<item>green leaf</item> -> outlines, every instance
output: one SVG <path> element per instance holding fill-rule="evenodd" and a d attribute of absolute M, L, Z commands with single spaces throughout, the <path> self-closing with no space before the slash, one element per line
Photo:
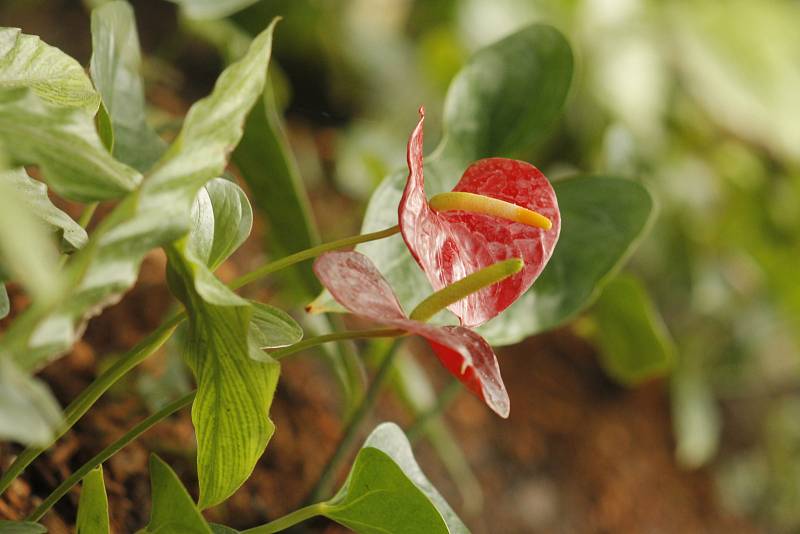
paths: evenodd
<path fill-rule="evenodd" d="M 169 0 L 180 5 L 187 16 L 193 19 L 215 19 L 222 18 L 235 13 L 257 2 L 259 0 Z"/>
<path fill-rule="evenodd" d="M 47 534 L 47 528 L 40 524 L 26 521 L 20 521 L 0 520 L 0 531 L 4 534 Z"/>
<path fill-rule="evenodd" d="M 0 282 L 0 319 L 6 318 L 10 312 L 10 303 L 6 288 L 4 283 Z"/>
<path fill-rule="evenodd" d="M 257 103 L 247 121 L 243 138 L 233 155 L 233 159 L 249 187 L 255 205 L 264 216 L 273 230 L 268 233 L 269 249 L 277 255 L 286 255 L 312 247 L 319 242 L 318 232 L 311 216 L 308 198 L 297 165 L 282 129 L 280 118 L 276 109 L 271 87 L 269 84 L 263 98 Z M 322 288 L 313 273 L 309 262 L 304 262 L 293 268 L 305 296 L 313 296 Z"/>
<path fill-rule="evenodd" d="M 91 21 L 93 52 L 91 60 L 91 75 L 110 119 L 113 132 L 113 155 L 121 161 L 143 172 L 147 171 L 159 158 L 166 148 L 165 143 L 146 122 L 146 110 L 143 84 L 140 74 L 141 64 L 140 49 L 133 9 L 126 1 L 114 1 L 93 10 Z"/>
<path fill-rule="evenodd" d="M 56 207 L 50 200 L 47 194 L 47 188 L 45 184 L 29 177 L 24 168 L 5 171 L 0 171 L 0 180 L 10 185 L 15 191 L 20 199 L 30 208 L 30 212 L 51 228 L 57 232 L 60 242 L 60 247 L 63 252 L 72 252 L 84 246 L 88 240 L 88 236 L 85 230 L 68 215 Z"/>
<path fill-rule="evenodd" d="M 76 523 L 76 534 L 106 534 L 110 533 L 108 502 L 104 483 L 102 465 L 94 469 L 84 478 L 80 498 Z"/>
<path fill-rule="evenodd" d="M 96 112 L 99 102 L 99 98 L 83 68 L 78 62 L 60 50 L 41 41 L 39 37 L 23 34 L 18 28 L 0 28 L 0 89 L 23 88 L 30 88 L 44 101 L 58 107 L 81 108 L 91 116 Z"/>
<path fill-rule="evenodd" d="M 0 353 L 0 440 L 12 440 L 35 446 L 46 446 L 50 444 L 54 431 L 62 422 L 60 407 L 47 388 L 41 381 L 26 374 L 4 355 Z"/>
<path fill-rule="evenodd" d="M 302 340 L 303 336 L 303 330 L 295 320 L 285 312 L 267 304 L 251 301 L 250 303 L 253 309 L 250 330 L 251 338 L 260 349 L 271 349 L 289 346 Z"/>
<path fill-rule="evenodd" d="M 72 200 L 87 202 L 118 198 L 133 190 L 141 180 L 141 175 L 133 169 L 117 161 L 109 154 L 97 133 L 93 115 L 80 108 L 60 107 L 41 99 L 30 88 L 0 90 L 0 143 L 11 158 L 18 164 L 37 164 L 41 167 L 44 178 L 57 193 Z"/>
<path fill-rule="evenodd" d="M 238 62 L 227 68 L 219 78 L 211 95 L 192 106 L 179 136 L 135 194 L 127 196 L 93 234 L 88 245 L 72 258 L 68 266 L 68 276 L 79 283 L 53 312 L 43 315 L 35 310 L 20 317 L 0 340 L 0 347 L 6 349 L 23 368 L 32 369 L 68 348 L 87 317 L 119 299 L 120 295 L 134 283 L 141 260 L 148 251 L 179 239 L 189 231 L 192 221 L 192 207 L 198 192 L 208 181 L 222 174 L 226 165 L 226 157 L 241 137 L 243 122 L 250 108 L 263 90 L 270 53 L 273 24 L 254 40 L 247 54 Z"/>
<path fill-rule="evenodd" d="M 213 534 L 239 534 L 239 531 L 236 530 L 227 526 L 213 523 L 210 523 L 209 525 Z"/>
<path fill-rule="evenodd" d="M 53 301 L 61 291 L 61 275 L 58 269 L 58 252 L 43 220 L 48 214 L 38 217 L 31 212 L 40 204 L 35 194 L 30 195 L 22 176 L 16 171 L 0 172 L 0 263 L 4 269 L 12 278 L 21 282 L 35 299 L 44 303 Z"/>
<path fill-rule="evenodd" d="M 454 79 L 449 89 L 444 109 L 445 138 L 443 145 L 446 152 L 454 151 L 471 161 L 485 157 L 512 154 L 529 145 L 547 133 L 547 129 L 559 115 L 569 89 L 573 67 L 572 51 L 563 35 L 557 29 L 544 25 L 534 25 L 519 31 L 476 53 Z"/>
<path fill-rule="evenodd" d="M 153 454 L 150 458 L 149 466 L 151 479 L 151 500 L 152 504 L 151 519 L 145 530 L 146 533 L 171 534 L 213 534 L 197 507 L 177 476 L 167 464 Z"/>
<path fill-rule="evenodd" d="M 400 428 L 392 423 L 385 423 L 378 426 L 368 438 L 357 457 L 346 482 L 338 494 L 323 505 L 323 514 L 361 534 L 396 533 L 468 533 L 467 529 L 421 471 L 414 458 L 408 441 Z"/>
<path fill-rule="evenodd" d="M 600 349 L 604 368 L 612 377 L 623 384 L 634 385 L 668 373 L 675 363 L 675 347 L 662 319 L 645 289 L 637 279 L 630 276 L 621 275 L 615 278 L 606 285 L 592 309 L 592 316 L 596 328 L 592 336 L 596 339 Z"/>
<path fill-rule="evenodd" d="M 647 189 L 637 182 L 611 177 L 575 177 L 554 184 L 562 217 L 561 235 L 553 255 L 543 273 L 530 290 L 501 315 L 477 329 L 493 345 L 514 344 L 528 336 L 557 327 L 573 317 L 593 301 L 606 281 L 613 276 L 635 247 L 649 225 L 653 215 L 653 201 Z"/>

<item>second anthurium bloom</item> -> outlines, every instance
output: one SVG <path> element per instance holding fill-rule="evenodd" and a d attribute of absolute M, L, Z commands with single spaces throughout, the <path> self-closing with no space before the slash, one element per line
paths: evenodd
<path fill-rule="evenodd" d="M 468 168 L 452 192 L 434 196 L 429 202 L 424 187 L 423 164 L 423 133 L 424 111 L 421 107 L 419 122 L 410 137 L 407 150 L 409 176 L 399 207 L 399 224 L 405 243 L 436 291 L 496 262 L 512 258 L 522 259 L 526 265 L 518 274 L 476 292 L 448 307 L 460 320 L 463 326 L 475 327 L 496 316 L 529 289 L 544 268 L 552 254 L 560 233 L 560 216 L 556 196 L 547 178 L 534 166 L 522 161 L 503 158 L 488 158 L 477 161 Z"/>

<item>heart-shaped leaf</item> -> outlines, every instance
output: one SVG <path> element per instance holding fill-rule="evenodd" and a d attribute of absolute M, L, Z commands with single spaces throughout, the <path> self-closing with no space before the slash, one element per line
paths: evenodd
<path fill-rule="evenodd" d="M 151 481 L 151 499 L 152 505 L 150 521 L 144 532 L 155 534 L 212 534 L 212 532 L 192 499 L 176 475 L 168 465 L 155 455 L 151 455 L 149 465 Z"/>
<path fill-rule="evenodd" d="M 378 426 L 368 438 L 357 456 L 347 480 L 337 495 L 323 505 L 324 515 L 362 534 L 389 532 L 394 534 L 437 533 L 463 534 L 470 532 L 434 487 L 429 482 L 414 459 L 410 445 L 401 429 L 392 423 L 385 423 Z"/>
<path fill-rule="evenodd" d="M 654 306 L 645 289 L 637 279 L 630 276 L 618 276 L 607 284 L 592 309 L 592 318 L 595 322 L 592 337 L 596 339 L 600 348 L 604 367 L 613 378 L 626 385 L 633 385 L 665 374 L 670 371 L 675 362 L 675 348 L 664 323 Z"/>
<path fill-rule="evenodd" d="M 120 0 L 107 3 L 92 11 L 91 24 L 93 50 L 90 68 L 93 81 L 102 98 L 104 111 L 110 119 L 113 136 L 113 155 L 121 161 L 145 173 L 160 157 L 166 148 L 166 144 L 147 123 L 144 90 L 140 74 L 141 64 L 140 49 L 133 9 L 127 1 Z"/>
<path fill-rule="evenodd" d="M 102 466 L 98 466 L 89 473 L 83 480 L 76 523 L 76 534 L 110 534 L 108 503 L 103 476 Z"/>

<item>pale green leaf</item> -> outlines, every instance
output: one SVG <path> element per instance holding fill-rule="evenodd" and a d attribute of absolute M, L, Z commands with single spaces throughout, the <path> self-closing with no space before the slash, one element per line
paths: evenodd
<path fill-rule="evenodd" d="M 554 184 L 562 219 L 561 235 L 552 257 L 540 278 L 534 283 L 533 287 L 508 309 L 478 330 L 493 345 L 514 344 L 528 336 L 554 328 L 573 317 L 593 301 L 606 281 L 615 273 L 630 254 L 648 227 L 653 215 L 653 201 L 647 189 L 637 182 L 611 177 L 575 177 Z"/>
<path fill-rule="evenodd" d="M 179 5 L 187 16 L 193 19 L 215 19 L 222 18 L 235 13 L 257 2 L 259 0 L 169 0 Z"/>
<path fill-rule="evenodd" d="M 250 334 L 257 347 L 264 349 L 271 349 L 289 346 L 302 340 L 303 336 L 303 330 L 295 320 L 284 311 L 266 304 L 250 301 L 253 310 L 250 328 Z"/>
<path fill-rule="evenodd" d="M 150 521 L 145 530 L 146 533 L 159 534 L 213 534 L 197 507 L 177 476 L 167 464 L 153 454 L 150 458 L 149 466 L 151 481 L 151 497 L 152 507 Z"/>
<path fill-rule="evenodd" d="M 146 110 L 143 84 L 140 74 L 141 64 L 140 49 L 133 9 L 127 1 L 111 2 L 93 10 L 91 19 L 93 54 L 91 60 L 91 75 L 110 119 L 113 133 L 113 155 L 121 161 L 143 172 L 147 171 L 159 158 L 166 148 L 165 143 L 146 122 Z"/>
<path fill-rule="evenodd" d="M 0 281 L 0 319 L 5 318 L 10 312 L 10 303 L 6 288 L 4 283 Z"/>
<path fill-rule="evenodd" d="M 141 180 L 141 175 L 133 169 L 114 159 L 107 151 L 96 130 L 94 117 L 81 108 L 61 107 L 43 100 L 28 88 L 0 89 L 0 142 L 10 158 L 18 164 L 36 164 L 40 166 L 44 178 L 57 193 L 73 200 L 89 202 L 120 197 L 133 190 Z"/>
<path fill-rule="evenodd" d="M 76 523 L 76 534 L 110 534 L 108 502 L 103 476 L 102 466 L 98 466 L 89 473 L 83 480 Z"/>
<path fill-rule="evenodd" d="M 0 354 L 0 440 L 11 440 L 34 446 L 45 446 L 50 444 L 53 433 L 62 423 L 60 407 L 47 388 L 41 381 L 26 374 L 4 355 Z"/>
<path fill-rule="evenodd" d="M 637 279 L 630 276 L 620 275 L 607 284 L 593 307 L 591 316 L 594 321 L 594 332 L 592 336 L 598 343 L 604 368 L 613 378 L 626 385 L 633 385 L 669 373 L 675 362 L 675 347 L 663 321 L 645 289 Z"/>
<path fill-rule="evenodd" d="M 29 177 L 24 168 L 19 168 L 7 171 L 0 171 L 0 180 L 10 184 L 20 198 L 30 209 L 31 213 L 57 232 L 60 242 L 60 247 L 63 252 L 71 252 L 83 247 L 89 239 L 85 230 L 68 215 L 56 207 L 50 200 L 47 194 L 47 188 L 45 184 Z"/>
<path fill-rule="evenodd" d="M 41 41 L 38 36 L 26 35 L 16 28 L 0 28 L 0 89 L 19 88 L 30 88 L 43 100 L 58 107 L 81 108 L 91 116 L 97 110 L 99 98 L 83 68 L 78 62 L 60 50 Z"/>
<path fill-rule="evenodd" d="M 468 533 L 467 529 L 423 474 L 413 457 L 410 445 L 402 431 L 393 423 L 383 423 L 373 431 L 358 454 L 347 480 L 341 490 L 331 500 L 324 504 L 322 514 L 352 529 L 359 534 L 411 533 Z"/>
<path fill-rule="evenodd" d="M 20 521 L 0 520 L 0 531 L 4 534 L 47 534 L 47 528 L 40 524 L 26 521 Z"/>
<path fill-rule="evenodd" d="M 135 281 L 141 259 L 151 249 L 168 244 L 180 238 L 190 230 L 192 221 L 192 207 L 198 192 L 208 181 L 223 173 L 228 153 L 240 140 L 244 120 L 250 108 L 263 90 L 271 48 L 272 25 L 255 39 L 246 55 L 222 73 L 211 95 L 192 106 L 179 136 L 136 193 L 125 198 L 94 233 L 88 245 L 68 263 L 68 275 L 80 283 L 54 311 L 44 316 L 28 313 L 14 323 L 0 342 L 21 366 L 27 369 L 36 368 L 49 358 L 67 349 L 74 341 L 77 332 L 89 315 L 116 301 Z"/>

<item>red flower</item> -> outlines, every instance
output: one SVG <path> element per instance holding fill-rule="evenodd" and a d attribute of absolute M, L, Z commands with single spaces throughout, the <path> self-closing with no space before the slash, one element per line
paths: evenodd
<path fill-rule="evenodd" d="M 443 365 L 471 391 L 484 401 L 494 411 L 502 417 L 508 417 L 510 404 L 500 373 L 496 357 L 491 347 L 480 335 L 462 326 L 436 326 L 409 319 L 398 302 L 392 289 L 371 261 L 361 253 L 353 252 L 330 252 L 318 257 L 314 264 L 314 270 L 318 278 L 338 302 L 354 314 L 426 338 Z"/>
<path fill-rule="evenodd" d="M 423 133 L 424 111 L 421 107 L 419 123 L 409 139 L 407 156 L 410 173 L 399 208 L 399 223 L 403 239 L 436 291 L 496 262 L 512 258 L 521 258 L 526 267 L 516 275 L 472 294 L 448 308 L 460 318 L 462 325 L 472 327 L 483 324 L 509 306 L 530 287 L 543 270 L 553 251 L 560 232 L 560 216 L 555 194 L 546 177 L 535 167 L 523 161 L 501 158 L 490 158 L 477 161 L 467 169 L 453 191 L 475 194 L 462 196 L 474 201 L 498 199 L 505 218 L 479 213 L 474 210 L 436 211 L 429 203 L 424 188 L 423 165 Z M 535 219 L 534 224 L 551 228 L 547 229 L 511 220 Z"/>

